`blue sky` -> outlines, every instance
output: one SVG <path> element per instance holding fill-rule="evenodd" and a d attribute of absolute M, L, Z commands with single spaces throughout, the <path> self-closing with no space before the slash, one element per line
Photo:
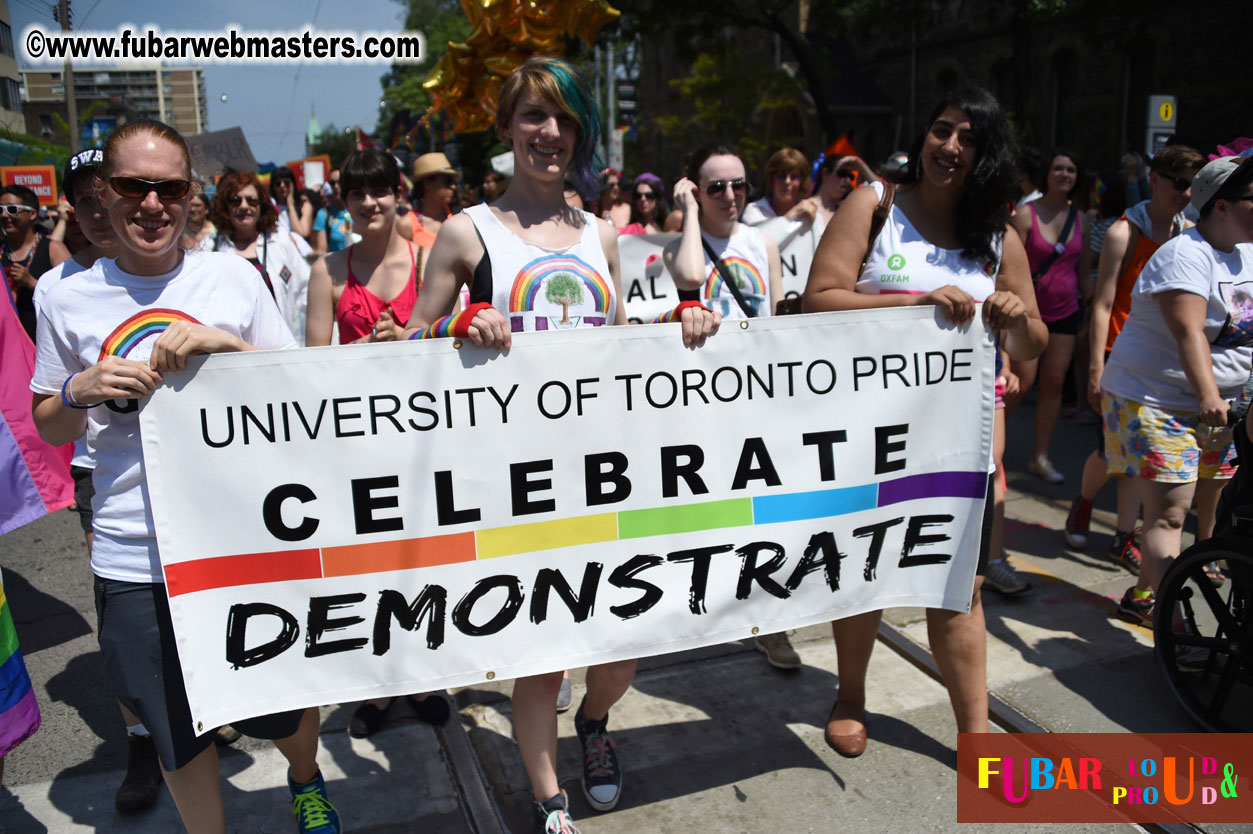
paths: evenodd
<path fill-rule="evenodd" d="M 351 127 L 359 123 L 368 133 L 375 126 L 382 90 L 378 79 L 388 70 L 387 64 L 319 65 L 315 59 L 299 66 L 293 64 L 232 66 L 224 64 L 203 64 L 210 130 L 241 126 L 259 162 L 281 162 L 303 156 L 305 135 L 312 105 L 321 126 Z M 292 30 L 311 22 L 320 30 L 367 31 L 398 31 L 403 21 L 403 7 L 392 0 L 218 0 L 184 3 L 167 0 L 71 0 L 74 30 L 113 30 L 122 23 L 153 24 L 168 30 L 217 30 L 235 22 L 246 30 Z M 28 25 L 37 22 L 54 29 L 49 0 L 8 0 L 15 44 Z M 19 68 L 28 69 L 19 56 Z"/>

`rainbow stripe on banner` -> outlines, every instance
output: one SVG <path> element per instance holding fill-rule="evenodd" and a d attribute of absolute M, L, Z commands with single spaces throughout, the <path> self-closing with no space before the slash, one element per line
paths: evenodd
<path fill-rule="evenodd" d="M 37 731 L 42 721 L 32 686 L 18 645 L 16 633 L 7 598 L 0 584 L 0 758 L 5 755 Z"/>
<path fill-rule="evenodd" d="M 119 324 L 103 342 L 98 361 L 110 355 L 122 357 L 126 357 L 140 341 L 148 337 L 158 334 L 177 321 L 186 321 L 199 324 L 198 320 L 188 314 L 170 308 L 149 308 L 138 313 Z"/>
<path fill-rule="evenodd" d="M 591 303 L 595 312 L 607 314 L 611 297 L 608 282 L 590 264 L 573 255 L 547 255 L 536 259 L 524 266 L 515 278 L 509 304 L 509 312 L 534 312 L 536 298 L 547 278 L 563 273 L 572 274 L 585 285 L 591 296 Z"/>
<path fill-rule="evenodd" d="M 460 563 L 582 545 L 702 531 L 828 518 L 924 498 L 985 498 L 988 473 L 956 471 L 913 475 L 873 484 L 787 494 L 737 498 L 647 509 L 629 510 L 398 541 L 214 557 L 164 566 L 169 596 L 228 587 L 293 580 L 338 577 Z"/>

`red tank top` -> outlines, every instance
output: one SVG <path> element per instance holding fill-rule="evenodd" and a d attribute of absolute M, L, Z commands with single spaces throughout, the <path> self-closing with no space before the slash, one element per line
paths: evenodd
<path fill-rule="evenodd" d="M 384 311 L 390 309 L 392 318 L 403 326 L 408 320 L 418 297 L 417 276 L 417 264 L 412 243 L 410 243 L 411 273 L 402 291 L 390 301 L 381 300 L 355 278 L 351 265 L 352 245 L 347 248 L 348 277 L 346 285 L 336 306 L 336 321 L 338 326 L 340 344 L 347 344 L 369 334 Z"/>

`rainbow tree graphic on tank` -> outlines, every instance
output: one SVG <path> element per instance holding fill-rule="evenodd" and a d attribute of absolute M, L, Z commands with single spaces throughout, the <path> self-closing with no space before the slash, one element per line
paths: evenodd
<path fill-rule="evenodd" d="M 571 328 L 583 326 L 603 326 L 611 316 L 612 297 L 607 279 L 576 255 L 544 255 L 525 265 L 514 280 L 509 307 L 510 326 L 513 332 Z"/>

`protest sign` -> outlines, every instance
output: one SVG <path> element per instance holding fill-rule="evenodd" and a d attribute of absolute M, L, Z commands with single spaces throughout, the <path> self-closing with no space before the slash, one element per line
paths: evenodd
<path fill-rule="evenodd" d="M 619 237 L 619 255 L 623 299 L 629 320 L 634 323 L 645 323 L 674 308 L 678 302 L 673 280 L 664 266 L 661 254 L 666 244 L 681 237 L 678 233 L 627 235 Z M 793 297 L 802 294 L 819 236 L 814 234 L 813 224 L 776 217 L 757 227 L 779 245 L 781 260 L 781 276 L 785 296 Z M 717 270 L 711 269 L 710 279 Z"/>
<path fill-rule="evenodd" d="M 515 334 L 511 351 L 501 355 L 452 339 L 196 357 L 186 373 L 170 374 L 140 413 L 149 493 L 191 709 L 198 730 L 278 710 L 464 685 L 685 649 L 806 625 L 885 606 L 927 606 L 966 610 L 970 602 L 992 437 L 994 350 L 983 325 L 956 329 L 928 306 L 755 320 L 727 326 L 698 351 L 682 348 L 679 325 L 574 329 Z"/>
<path fill-rule="evenodd" d="M 55 168 L 51 165 L 24 165 L 20 166 L 0 166 L 0 186 L 21 185 L 32 190 L 37 196 L 40 206 L 48 207 L 58 205 L 58 198 Z"/>
<path fill-rule="evenodd" d="M 209 179 L 229 171 L 256 171 L 258 166 L 249 144 L 240 127 L 233 127 L 222 130 L 202 133 L 185 137 L 189 150 L 193 171 L 197 177 Z"/>

